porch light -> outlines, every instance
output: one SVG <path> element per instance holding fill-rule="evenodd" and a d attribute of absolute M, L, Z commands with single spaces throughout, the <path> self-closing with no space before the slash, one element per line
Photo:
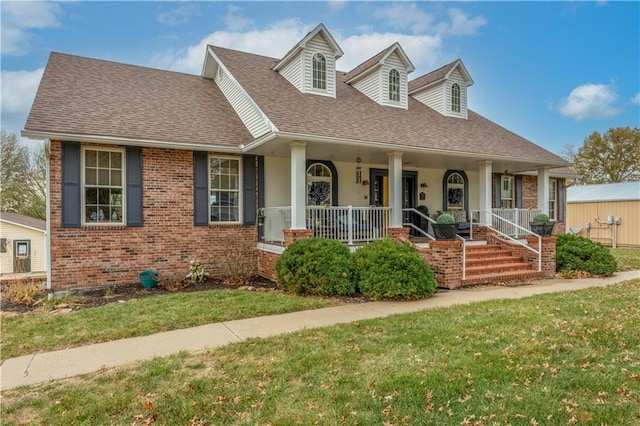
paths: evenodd
<path fill-rule="evenodd" d="M 360 165 L 361 161 L 361 157 L 357 157 L 356 162 L 357 162 L 356 173 L 356 184 L 360 184 L 362 181 L 362 169 Z"/>

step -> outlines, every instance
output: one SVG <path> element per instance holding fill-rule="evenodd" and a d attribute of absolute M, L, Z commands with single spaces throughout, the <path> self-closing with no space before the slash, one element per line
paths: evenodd
<path fill-rule="evenodd" d="M 511 251 L 504 249 L 497 249 L 493 250 L 475 250 L 471 251 L 467 250 L 466 255 L 466 259 L 476 259 L 489 258 L 500 257 L 511 256 Z"/>
<path fill-rule="evenodd" d="M 467 277 L 474 275 L 489 274 L 505 272 L 510 272 L 519 271 L 528 272 L 532 271 L 532 267 L 528 263 L 522 262 L 513 262 L 509 263 L 502 263 L 487 265 L 466 267 L 466 273 Z"/>
<path fill-rule="evenodd" d="M 491 256 L 475 257 L 471 257 L 467 256 L 465 261 L 466 267 L 487 265 L 505 263 L 518 262 L 522 262 L 522 257 L 518 257 L 509 255 L 502 255 L 498 256 Z"/>
<path fill-rule="evenodd" d="M 495 283 L 493 284 L 502 283 L 544 277 L 544 273 L 533 270 L 527 271 L 513 271 L 497 273 L 473 275 L 469 277 L 468 273 L 466 277 L 462 282 L 463 287 L 464 286 L 487 283 Z"/>

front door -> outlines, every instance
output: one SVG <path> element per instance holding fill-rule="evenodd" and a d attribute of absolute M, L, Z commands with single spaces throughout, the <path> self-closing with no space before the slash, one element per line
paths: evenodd
<path fill-rule="evenodd" d="M 31 261 L 30 240 L 15 240 L 14 243 L 14 263 L 13 261 L 14 269 L 14 273 L 24 273 L 31 272 Z"/>
<path fill-rule="evenodd" d="M 370 171 L 370 181 L 371 183 L 370 192 L 371 205 L 389 207 L 389 181 L 387 169 L 372 169 Z M 402 208 L 411 208 L 415 207 L 417 187 L 416 185 L 417 179 L 417 172 L 413 171 L 402 171 Z M 408 213 L 403 213 L 403 224 L 409 221 Z"/>

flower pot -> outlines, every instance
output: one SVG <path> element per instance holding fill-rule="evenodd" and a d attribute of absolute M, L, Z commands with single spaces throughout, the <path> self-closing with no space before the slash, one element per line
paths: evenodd
<path fill-rule="evenodd" d="M 139 278 L 140 282 L 144 288 L 153 288 L 157 286 L 158 278 L 158 271 L 153 269 L 148 269 L 150 270 L 145 270 L 139 273 Z"/>
<path fill-rule="evenodd" d="M 436 240 L 440 240 L 449 241 L 456 239 L 456 233 L 455 224 L 440 224 L 436 223 L 432 225 L 433 233 Z"/>
<path fill-rule="evenodd" d="M 554 223 L 543 224 L 531 222 L 530 225 L 531 231 L 540 236 L 550 236 L 552 233 L 554 225 Z"/>

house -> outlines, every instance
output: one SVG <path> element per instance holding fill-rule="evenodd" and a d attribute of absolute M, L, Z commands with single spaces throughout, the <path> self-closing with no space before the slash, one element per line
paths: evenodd
<path fill-rule="evenodd" d="M 605 184 L 576 186 L 569 187 L 567 191 L 567 223 L 568 231 L 580 236 L 586 237 L 609 246 L 640 247 L 640 181 Z"/>
<path fill-rule="evenodd" d="M 11 212 L 0 212 L 0 275 L 5 277 L 10 275 L 15 277 L 15 274 L 25 274 L 42 273 L 46 271 L 47 256 L 46 243 L 46 221 Z"/>
<path fill-rule="evenodd" d="M 422 255 L 433 264 L 439 263 L 429 231 L 415 225 L 415 207 L 424 203 L 431 212 L 448 211 L 470 226 L 469 239 L 485 238 L 496 227 L 502 230 L 494 244 L 515 244 L 529 254 L 520 257 L 534 265 L 535 273 L 549 273 L 555 267 L 542 261 L 548 244 L 540 240 L 526 244 L 528 219 L 539 211 L 551 213 L 559 233 L 564 227 L 565 180 L 553 170 L 569 165 L 563 159 L 468 109 L 468 89 L 475 83 L 461 60 L 454 61 L 429 74 L 410 80 L 413 64 L 397 42 L 346 73 L 336 70 L 343 51 L 322 23 L 291 48 L 281 59 L 207 45 L 201 76 L 197 76 L 57 53 L 51 53 L 22 136 L 48 141 L 49 169 L 51 288 L 61 289 L 137 282 L 137 272 L 149 268 L 159 269 L 161 279 L 183 277 L 192 258 L 208 264 L 224 256 L 236 241 L 255 242 L 247 256 L 254 256 L 261 274 L 272 277 L 274 261 L 289 242 L 315 235 L 339 239 L 352 246 L 386 236 L 405 240 L 409 233 L 427 238 Z M 469 245 L 464 239 L 449 243 L 462 263 L 451 276 L 450 268 L 437 268 L 442 286 L 453 287 L 467 283 L 463 258 Z M 518 241 L 504 242 L 516 229 Z"/>

